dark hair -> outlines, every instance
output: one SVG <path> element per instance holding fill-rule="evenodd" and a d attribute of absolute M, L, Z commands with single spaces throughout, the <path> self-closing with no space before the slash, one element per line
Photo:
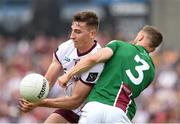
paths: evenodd
<path fill-rule="evenodd" d="M 148 36 L 146 36 L 150 39 L 151 43 L 150 45 L 152 45 L 150 46 L 155 48 L 158 47 L 161 43 L 163 39 L 163 37 L 159 30 L 156 28 L 156 27 L 147 25 L 143 27 L 142 30 L 143 32 L 147 33 Z"/>
<path fill-rule="evenodd" d="M 86 25 L 92 27 L 94 27 L 97 31 L 99 27 L 99 21 L 97 15 L 93 12 L 87 11 L 83 11 L 85 12 L 80 12 L 74 15 L 73 20 L 74 21 L 82 22 L 86 22 Z"/>

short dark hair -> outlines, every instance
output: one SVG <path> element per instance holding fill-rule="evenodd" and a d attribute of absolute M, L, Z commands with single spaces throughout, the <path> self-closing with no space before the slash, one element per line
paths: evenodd
<path fill-rule="evenodd" d="M 73 21 L 86 22 L 86 25 L 92 27 L 94 27 L 97 31 L 99 27 L 99 21 L 98 17 L 94 12 L 88 11 L 83 11 L 85 12 L 80 12 L 74 15 L 73 20 Z"/>
<path fill-rule="evenodd" d="M 151 43 L 150 42 L 151 47 L 155 47 L 154 48 L 158 47 L 161 43 L 163 39 L 163 37 L 161 33 L 157 28 L 153 26 L 145 25 L 142 29 L 143 32 L 147 33 L 148 36 L 146 36 L 150 39 Z"/>

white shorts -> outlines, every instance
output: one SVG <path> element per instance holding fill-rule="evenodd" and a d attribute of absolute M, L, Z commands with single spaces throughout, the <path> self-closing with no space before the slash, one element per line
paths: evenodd
<path fill-rule="evenodd" d="M 89 102 L 83 107 L 81 115 L 79 122 L 80 123 L 113 123 L 132 124 L 131 122 L 126 115 L 124 111 L 119 108 L 104 104 L 97 102 Z"/>

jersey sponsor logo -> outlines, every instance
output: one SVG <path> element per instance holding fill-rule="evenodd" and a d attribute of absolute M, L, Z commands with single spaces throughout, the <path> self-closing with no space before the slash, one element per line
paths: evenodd
<path fill-rule="evenodd" d="M 96 72 L 93 72 L 89 73 L 89 74 L 86 80 L 87 81 L 91 81 L 89 82 L 95 81 L 98 75 L 98 73 Z"/>
<path fill-rule="evenodd" d="M 75 66 L 80 60 L 78 57 L 77 59 L 73 59 L 73 61 L 75 62 Z"/>
<path fill-rule="evenodd" d="M 65 56 L 64 59 L 64 61 L 70 62 L 70 58 L 69 58 Z"/>

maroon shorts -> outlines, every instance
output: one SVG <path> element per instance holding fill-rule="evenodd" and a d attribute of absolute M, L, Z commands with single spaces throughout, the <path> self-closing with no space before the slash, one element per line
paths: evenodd
<path fill-rule="evenodd" d="M 63 109 L 58 109 L 53 112 L 56 113 L 60 115 L 65 118 L 65 119 L 71 123 L 78 123 L 79 117 L 79 115 L 78 115 L 71 110 Z"/>

